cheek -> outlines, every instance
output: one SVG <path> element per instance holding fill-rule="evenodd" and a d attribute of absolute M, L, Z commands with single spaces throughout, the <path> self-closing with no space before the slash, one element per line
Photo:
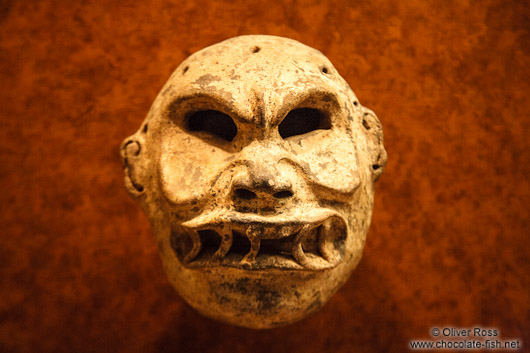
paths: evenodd
<path fill-rule="evenodd" d="M 179 133 L 164 137 L 161 144 L 161 152 L 158 164 L 159 183 L 163 194 L 168 201 L 175 205 L 192 205 L 197 203 L 209 194 L 214 182 L 216 175 L 218 175 L 222 161 L 228 157 L 228 153 L 218 148 L 214 147 L 195 137 Z"/>
<path fill-rule="evenodd" d="M 359 164 L 356 147 L 351 138 L 346 136 L 342 137 L 332 137 L 320 140 L 317 144 L 311 141 L 307 141 L 301 145 L 297 152 L 297 158 L 308 170 L 307 174 L 311 182 L 342 194 L 351 194 L 359 185 L 361 181 L 361 177 L 359 171 Z M 311 149 L 304 149 L 306 147 Z"/>

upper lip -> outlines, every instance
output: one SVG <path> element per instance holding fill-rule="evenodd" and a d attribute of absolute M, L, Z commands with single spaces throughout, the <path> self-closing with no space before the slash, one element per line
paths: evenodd
<path fill-rule="evenodd" d="M 336 265 L 342 256 L 342 248 L 346 235 L 346 224 L 343 218 L 335 211 L 324 208 L 314 208 L 306 210 L 299 210 L 294 214 L 279 214 L 272 216 L 266 216 L 250 213 L 241 213 L 228 210 L 208 211 L 182 224 L 184 231 L 191 240 L 192 246 L 181 256 L 181 261 L 189 266 L 196 267 L 221 265 L 235 267 L 242 267 L 254 269 L 269 268 L 316 269 L 330 268 Z M 203 242 L 207 242 L 205 235 L 209 232 L 216 232 L 221 241 L 214 253 L 205 251 Z M 243 236 L 249 240 L 250 246 L 246 252 L 237 254 L 233 248 L 238 248 L 233 242 Z"/>

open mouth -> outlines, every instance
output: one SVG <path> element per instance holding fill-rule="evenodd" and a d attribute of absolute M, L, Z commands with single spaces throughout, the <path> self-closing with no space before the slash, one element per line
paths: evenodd
<path fill-rule="evenodd" d="M 317 209 L 298 216 L 286 216 L 278 215 L 270 217 L 226 211 L 212 212 L 201 215 L 185 223 L 177 230 L 172 230 L 170 239 L 171 245 L 182 265 L 191 268 L 215 267 L 222 266 L 257 270 L 270 268 L 283 269 L 299 269 L 320 270 L 336 266 L 344 256 L 346 235 L 346 224 L 343 218 L 333 211 L 325 209 Z"/>

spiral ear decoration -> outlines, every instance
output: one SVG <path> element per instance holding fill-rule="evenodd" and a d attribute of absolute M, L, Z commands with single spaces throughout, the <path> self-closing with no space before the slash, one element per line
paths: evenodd
<path fill-rule="evenodd" d="M 143 193 L 145 189 L 141 180 L 138 164 L 144 153 L 142 151 L 142 143 L 133 135 L 124 140 L 121 146 L 120 153 L 123 163 L 125 185 L 130 194 L 136 197 Z"/>
<path fill-rule="evenodd" d="M 374 182 L 376 181 L 382 173 L 387 163 L 387 154 L 383 144 L 384 140 L 382 125 L 373 111 L 367 108 L 363 107 L 362 118 L 362 124 L 367 136 L 367 142 L 368 152 L 371 159 L 371 170 Z"/>

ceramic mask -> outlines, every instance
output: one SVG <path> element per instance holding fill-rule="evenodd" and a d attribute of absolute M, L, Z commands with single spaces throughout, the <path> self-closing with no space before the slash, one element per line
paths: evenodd
<path fill-rule="evenodd" d="M 122 143 L 126 189 L 140 204 L 151 222 L 162 261 L 170 280 L 185 301 L 204 315 L 233 324 L 253 328 L 269 328 L 294 322 L 319 309 L 345 282 L 360 260 L 373 209 L 374 182 L 383 171 L 386 161 L 381 124 L 374 113 L 360 104 L 354 93 L 330 62 L 321 52 L 293 40 L 274 36 L 251 35 L 233 38 L 206 48 L 190 56 L 175 70 L 157 97 L 140 129 Z"/>

